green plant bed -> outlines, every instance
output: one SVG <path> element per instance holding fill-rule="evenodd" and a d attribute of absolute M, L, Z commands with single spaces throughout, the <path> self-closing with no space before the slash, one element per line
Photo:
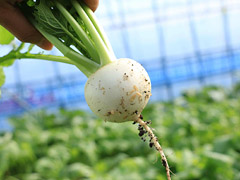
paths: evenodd
<path fill-rule="evenodd" d="M 80 111 L 67 111 L 61 108 L 57 114 L 50 114 L 43 111 L 9 119 L 10 122 L 14 128 L 12 132 L 3 133 L 0 137 L 0 179 L 9 180 L 21 179 L 22 180 L 78 180 L 82 179 L 101 180 L 146 180 L 165 179 L 165 169 L 161 165 L 158 153 L 149 147 L 148 143 L 141 141 L 138 135 L 137 125 L 133 125 L 130 123 L 119 124 L 107 123 L 86 112 Z M 145 109 L 143 116 L 145 120 L 150 119 L 153 123 L 153 127 L 166 153 L 171 169 L 174 173 L 171 178 L 178 180 L 195 179 L 208 180 L 226 180 L 235 180 L 240 179 L 240 96 L 239 84 L 237 85 L 231 90 L 227 90 L 217 87 L 208 87 L 204 88 L 200 91 L 191 91 L 185 92 L 182 96 L 171 102 L 151 104 Z"/>

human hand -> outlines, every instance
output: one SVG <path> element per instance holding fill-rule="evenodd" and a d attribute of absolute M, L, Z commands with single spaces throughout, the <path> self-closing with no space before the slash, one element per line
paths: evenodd
<path fill-rule="evenodd" d="M 53 46 L 47 39 L 43 37 L 43 35 L 34 28 L 24 16 L 15 4 L 16 2 L 20 2 L 22 0 L 0 0 L 0 24 L 4 27 L 9 31 L 22 42 L 27 42 L 35 44 L 41 48 L 47 50 L 51 50 Z M 96 10 L 98 6 L 99 0 L 84 0 L 87 5 L 94 11 Z"/>

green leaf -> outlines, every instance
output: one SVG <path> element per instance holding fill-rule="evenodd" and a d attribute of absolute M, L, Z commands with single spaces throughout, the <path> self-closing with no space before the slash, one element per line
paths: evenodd
<path fill-rule="evenodd" d="M 87 53 L 86 48 L 82 41 L 78 38 L 76 38 L 77 36 L 73 29 L 69 24 L 65 17 L 59 12 L 55 9 L 51 9 L 53 2 L 45 0 L 42 0 L 33 7 L 29 7 L 29 5 L 26 6 L 24 0 L 21 4 L 20 8 L 25 15 L 26 17 L 30 17 L 30 21 L 34 21 L 38 22 L 38 25 L 48 33 L 56 37 L 62 41 L 62 43 L 69 47 L 72 45 L 76 47 L 83 55 L 89 58 L 90 56 L 88 52 Z M 71 4 L 67 1 L 63 1 L 64 7 L 71 7 Z"/>
<path fill-rule="evenodd" d="M 5 75 L 3 69 L 3 68 L 4 67 L 0 66 L 0 89 L 3 84 L 4 84 L 5 80 Z M 0 90 L 0 98 L 1 96 L 1 88 Z"/>
<path fill-rule="evenodd" d="M 4 28 L 5 27 L 0 26 L 0 44 L 9 44 L 14 38 L 14 36 L 8 31 Z"/>
<path fill-rule="evenodd" d="M 2 65 L 1 67 L 0 65 L 0 87 L 4 84 L 5 80 L 5 75 L 3 69 Z"/>
<path fill-rule="evenodd" d="M 211 159 L 218 162 L 219 163 L 227 163 L 231 164 L 235 161 L 234 160 L 231 156 L 224 154 L 215 152 L 211 152 L 207 151 L 203 154 L 210 159 Z"/>
<path fill-rule="evenodd" d="M 27 5 L 31 7 L 35 5 L 35 4 L 34 0 L 28 0 L 27 3 Z"/>
<path fill-rule="evenodd" d="M 68 30 L 67 31 L 67 26 L 68 22 L 62 17 L 59 15 L 62 15 L 58 13 L 57 15 L 61 17 L 61 18 L 58 19 L 55 17 L 53 13 L 49 7 L 49 2 L 47 1 L 40 1 L 39 5 L 34 7 L 38 10 L 34 12 L 34 15 L 39 24 L 41 25 L 44 30 L 51 34 L 57 36 L 55 37 L 63 36 L 65 35 Z M 60 23 L 59 19 L 62 21 Z"/>
<path fill-rule="evenodd" d="M 13 65 L 13 64 L 15 60 L 16 59 L 11 59 L 13 60 L 8 60 L 1 63 L 0 64 L 2 66 L 7 67 Z"/>

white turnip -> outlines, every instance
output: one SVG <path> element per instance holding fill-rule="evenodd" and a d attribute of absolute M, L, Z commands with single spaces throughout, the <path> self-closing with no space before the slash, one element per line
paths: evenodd
<path fill-rule="evenodd" d="M 139 116 L 146 105 L 151 95 L 151 84 L 150 79 L 147 73 L 143 67 L 137 62 L 133 60 L 129 59 L 119 59 L 102 67 L 90 76 L 85 86 L 85 97 L 88 104 L 92 111 L 99 117 L 106 121 L 115 122 L 136 121 L 139 117 Z"/>

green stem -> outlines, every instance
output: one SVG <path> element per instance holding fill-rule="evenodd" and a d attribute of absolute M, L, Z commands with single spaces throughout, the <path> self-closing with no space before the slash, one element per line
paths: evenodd
<path fill-rule="evenodd" d="M 99 62 L 99 57 L 93 44 L 86 33 L 81 27 L 78 23 L 72 16 L 59 2 L 55 1 L 56 6 L 58 9 L 67 20 L 70 24 L 78 36 L 83 42 L 84 46 L 85 45 L 88 52 L 92 58 L 95 62 Z"/>
<path fill-rule="evenodd" d="M 5 56 L 1 57 L 0 58 L 0 63 L 2 63 L 9 60 L 16 59 L 29 59 L 44 60 L 56 62 L 59 62 L 74 65 L 88 77 L 93 73 L 97 70 L 96 69 L 92 69 L 92 71 L 90 71 L 78 63 L 75 62 L 71 60 L 66 57 L 62 56 L 49 55 L 39 54 L 21 53 L 17 53 L 16 51 L 15 55 L 12 51 L 11 53 Z M 72 55 L 73 58 L 79 58 L 76 56 Z"/>
<path fill-rule="evenodd" d="M 110 53 L 110 52 L 103 40 L 89 18 L 79 3 L 75 0 L 71 0 L 72 3 L 75 9 L 83 21 L 87 28 L 91 36 L 93 41 L 94 41 L 96 48 L 97 51 L 100 57 L 101 65 L 104 65 L 112 62 L 115 58 L 114 54 Z"/>
<path fill-rule="evenodd" d="M 38 54 L 22 53 L 15 52 L 17 53 L 15 53 L 11 52 L 11 53 L 2 57 L 0 57 L 0 63 L 2 63 L 8 60 L 17 59 L 33 59 L 46 60 L 51 61 L 64 63 L 71 64 L 73 65 L 74 63 L 69 59 L 65 57 L 61 56 L 50 55 Z"/>
<path fill-rule="evenodd" d="M 74 51 L 69 51 L 65 56 L 72 60 L 82 72 L 86 71 L 87 69 L 88 73 L 86 74 L 87 73 L 83 73 L 88 77 L 92 74 L 96 72 L 100 67 L 101 66 L 93 61 L 88 62 L 86 57 Z M 84 69 L 82 70 L 81 70 L 81 66 Z M 86 58 L 86 60 L 83 59 Z M 81 59 L 81 61 L 78 60 Z"/>
<path fill-rule="evenodd" d="M 31 53 L 30 52 L 33 48 L 35 45 L 36 44 L 30 44 L 28 48 L 28 50 L 27 52 Z"/>
<path fill-rule="evenodd" d="M 107 37 L 107 35 L 106 35 L 104 30 L 100 23 L 98 21 L 95 15 L 91 9 L 86 5 L 82 2 L 80 2 L 80 3 L 88 17 L 91 21 L 98 33 L 101 37 L 107 47 L 112 54 L 114 54 L 114 52 L 112 48 L 111 44 Z"/>
<path fill-rule="evenodd" d="M 86 51 L 87 51 L 86 47 L 81 41 L 76 38 L 63 26 L 62 25 L 60 22 L 59 24 L 65 33 L 70 36 L 70 38 L 76 42 L 80 47 Z"/>
<path fill-rule="evenodd" d="M 22 42 L 21 43 L 17 48 L 15 51 L 19 52 L 20 51 L 24 48 L 25 44 L 26 43 Z"/>
<path fill-rule="evenodd" d="M 63 44 L 60 40 L 53 36 L 48 33 L 40 28 L 37 23 L 33 22 L 32 22 L 37 29 L 53 44 L 54 44 L 57 49 L 65 56 L 72 60 L 77 67 L 88 77 L 93 73 L 96 72 L 99 67 L 99 64 L 98 64 L 84 56 L 76 52 Z"/>

